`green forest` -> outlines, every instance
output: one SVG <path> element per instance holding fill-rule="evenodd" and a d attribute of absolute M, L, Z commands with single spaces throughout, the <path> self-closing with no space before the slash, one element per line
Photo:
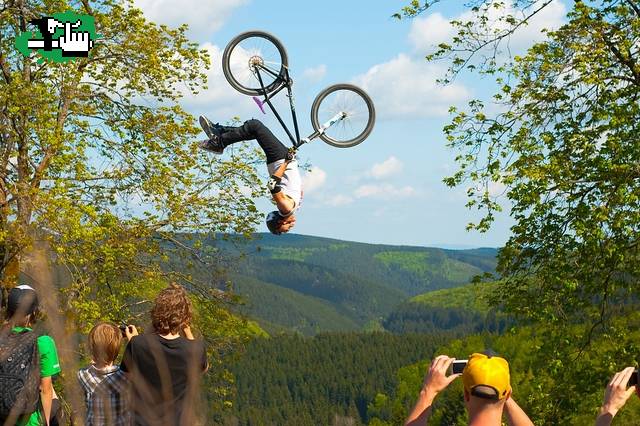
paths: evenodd
<path fill-rule="evenodd" d="M 50 334 L 57 344 L 62 371 L 53 382 L 68 424 L 82 424 L 83 395 L 74 372 L 91 361 L 86 343 L 88 331 L 99 321 L 134 323 L 149 330 L 149 311 L 158 292 L 174 281 L 187 288 L 193 305 L 195 334 L 206 343 L 209 368 L 202 386 L 200 424 L 251 425 L 402 425 L 418 394 L 430 359 L 439 354 L 462 358 L 489 349 L 510 361 L 513 396 L 537 425 L 592 425 L 609 378 L 626 366 L 638 366 L 640 355 L 639 308 L 640 256 L 640 3 L 634 0 L 566 1 L 558 28 L 542 31 L 527 50 L 512 56 L 511 45 L 517 32 L 558 2 L 543 0 L 474 0 L 454 5 L 461 13 L 457 19 L 444 18 L 439 7 L 454 0 L 407 0 L 378 19 L 415 22 L 427 16 L 440 16 L 450 35 L 430 52 L 419 52 L 421 64 L 440 70 L 436 83 L 446 89 L 460 79 L 491 81 L 493 94 L 472 91 L 464 105 L 451 106 L 441 135 L 452 156 L 441 182 L 469 213 L 466 230 L 483 235 L 504 215 L 512 222 L 503 246 L 465 250 L 359 243 L 313 236 L 265 234 L 260 202 L 267 198 L 262 152 L 249 144 L 241 144 L 223 156 L 203 155 L 196 139 L 203 133 L 183 99 L 206 91 L 209 76 L 218 59 L 194 39 L 187 25 L 156 24 L 131 0 L 9 0 L 0 2 L 0 291 L 3 310 L 12 287 L 28 282 L 42 295 L 40 332 Z M 16 41 L 32 20 L 62 11 L 92 16 L 99 36 L 90 55 L 56 63 L 16 49 Z M 430 425 L 465 425 L 467 421 L 459 379 L 436 398 Z M 640 400 L 632 397 L 612 422 L 621 425 L 639 424 Z M 385 207 L 402 208 L 400 199 L 379 199 Z M 229 124 L 241 120 L 230 112 Z"/>
<path fill-rule="evenodd" d="M 598 336 L 580 346 L 581 354 L 565 348 L 573 346 L 584 328 L 580 323 L 566 324 L 561 335 L 554 335 L 548 325 L 518 323 L 513 319 L 487 309 L 484 301 L 471 303 L 462 296 L 480 286 L 497 287 L 491 283 L 469 285 L 417 296 L 427 303 L 436 299 L 443 307 L 436 308 L 412 309 L 402 305 L 384 321 L 385 330 L 366 333 L 322 333 L 312 337 L 283 333 L 253 340 L 240 359 L 231 369 L 236 379 L 236 392 L 232 412 L 221 419 L 222 424 L 336 424 L 397 425 L 402 424 L 415 400 L 430 360 L 437 354 L 446 354 L 462 359 L 474 352 L 488 350 L 501 355 L 510 361 L 513 396 L 537 424 L 556 424 L 560 418 L 563 424 L 581 425 L 593 423 L 601 400 L 604 386 L 615 369 L 622 365 L 635 365 L 639 348 L 637 328 L 640 323 L 634 304 L 622 309 L 611 323 L 607 334 Z M 461 383 L 456 382 L 438 398 L 430 424 L 467 425 Z M 633 424 L 640 411 L 640 402 L 633 399 L 627 405 L 617 424 Z M 406 304 L 421 306 L 413 301 Z"/>
<path fill-rule="evenodd" d="M 243 299 L 242 312 L 257 320 L 269 331 L 292 330 L 308 335 L 326 331 L 371 330 L 379 329 L 383 320 L 405 300 L 430 290 L 452 288 L 468 283 L 474 276 L 495 271 L 497 249 L 455 251 L 432 248 L 399 247 L 339 241 L 315 237 L 289 236 L 285 241 L 268 234 L 257 234 L 255 239 L 244 247 L 245 252 L 251 254 L 243 257 L 229 276 L 232 287 Z M 239 256 L 232 247 L 223 245 L 219 247 L 230 256 Z"/>
<path fill-rule="evenodd" d="M 256 339 L 248 345 L 246 355 L 232 369 L 236 379 L 236 397 L 232 415 L 226 417 L 225 422 L 232 424 L 283 424 L 291 425 L 332 424 L 340 419 L 353 419 L 359 424 L 365 424 L 368 419 L 368 406 L 379 392 L 392 393 L 398 384 L 395 375 L 397 370 L 404 366 L 432 356 L 435 349 L 446 341 L 444 335 L 408 334 L 399 336 L 375 332 L 366 334 L 342 333 L 321 334 L 313 338 L 294 335 L 281 335 L 266 339 Z"/>

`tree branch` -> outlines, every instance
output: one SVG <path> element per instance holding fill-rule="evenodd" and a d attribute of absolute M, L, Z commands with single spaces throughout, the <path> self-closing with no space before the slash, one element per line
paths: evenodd
<path fill-rule="evenodd" d="M 626 57 L 622 53 L 617 47 L 605 33 L 604 31 L 598 31 L 598 33 L 601 37 L 604 42 L 609 48 L 621 64 L 627 67 L 631 72 L 633 76 L 635 85 L 640 87 L 640 74 L 636 68 L 636 64 L 633 60 L 631 56 Z"/>
<path fill-rule="evenodd" d="M 632 1 L 630 0 L 624 0 L 634 11 L 639 18 L 640 16 L 640 7 Z"/>

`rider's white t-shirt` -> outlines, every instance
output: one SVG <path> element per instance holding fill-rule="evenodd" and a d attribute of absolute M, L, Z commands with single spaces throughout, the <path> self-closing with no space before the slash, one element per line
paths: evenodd
<path fill-rule="evenodd" d="M 282 177 L 280 185 L 284 194 L 290 197 L 294 200 L 295 204 L 294 210 L 299 209 L 302 197 L 302 179 L 299 170 L 298 164 L 295 159 L 288 164 L 284 174 Z M 283 159 L 267 164 L 269 175 L 275 174 L 275 172 L 285 160 Z"/>

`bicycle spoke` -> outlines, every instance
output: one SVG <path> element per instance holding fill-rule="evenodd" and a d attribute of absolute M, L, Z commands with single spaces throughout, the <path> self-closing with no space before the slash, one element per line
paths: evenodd
<path fill-rule="evenodd" d="M 339 113 L 346 113 L 346 117 L 327 129 L 325 133 L 328 137 L 336 141 L 348 141 L 353 139 L 360 135 L 365 129 L 368 123 L 369 115 L 369 111 L 366 102 L 357 93 L 347 90 L 340 90 L 330 94 L 324 99 L 318 112 L 318 116 L 320 123 L 324 123 Z"/>
<path fill-rule="evenodd" d="M 269 87 L 279 78 L 283 62 L 283 58 L 278 50 L 270 41 L 260 37 L 252 37 L 241 41 L 235 46 L 229 55 L 230 71 L 239 84 L 245 87 L 256 90 L 260 90 L 260 84 L 256 70 L 263 67 L 268 72 L 261 72 L 260 76 L 265 87 Z"/>

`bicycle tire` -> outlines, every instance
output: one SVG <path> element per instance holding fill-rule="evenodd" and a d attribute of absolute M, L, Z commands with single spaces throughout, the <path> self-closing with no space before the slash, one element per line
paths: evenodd
<path fill-rule="evenodd" d="M 222 60 L 223 73 L 226 79 L 232 87 L 241 93 L 251 96 L 264 95 L 271 93 L 281 87 L 285 82 L 285 70 L 288 66 L 288 60 L 286 51 L 282 43 L 274 36 L 269 33 L 262 31 L 255 30 L 242 33 L 231 40 L 227 45 L 223 53 Z M 278 75 L 265 85 L 265 91 L 260 87 L 258 77 L 253 78 L 255 85 L 249 85 L 248 81 L 252 81 L 244 74 L 254 74 L 249 63 L 245 67 L 242 63 L 242 56 L 240 53 L 239 63 L 236 67 L 232 62 L 232 55 L 242 42 L 249 40 L 254 38 L 257 45 L 261 38 L 271 44 L 277 51 L 280 56 L 274 64 L 272 71 Z M 258 55 L 254 55 L 250 57 L 261 57 Z M 245 58 L 248 62 L 249 57 Z"/>
<path fill-rule="evenodd" d="M 314 130 L 319 131 L 322 125 L 334 115 L 339 112 L 343 112 L 347 113 L 347 118 L 322 132 L 319 136 L 324 142 L 332 146 L 342 148 L 352 147 L 364 141 L 370 135 L 375 123 L 375 108 L 372 100 L 364 90 L 352 84 L 336 84 L 326 88 L 318 94 L 313 102 L 311 112 L 311 119 Z M 366 108 L 366 112 L 354 112 L 348 111 L 340 105 L 330 106 L 327 112 L 320 112 L 323 107 L 323 103 L 327 103 L 329 96 L 337 94 L 338 99 L 342 93 L 348 96 L 355 96 L 355 99 L 360 105 L 356 106 L 361 109 Z M 339 137 L 339 128 L 334 130 L 334 126 L 345 126 L 349 119 L 361 114 L 367 114 L 364 124 L 358 127 L 356 135 L 344 139 Z"/>

